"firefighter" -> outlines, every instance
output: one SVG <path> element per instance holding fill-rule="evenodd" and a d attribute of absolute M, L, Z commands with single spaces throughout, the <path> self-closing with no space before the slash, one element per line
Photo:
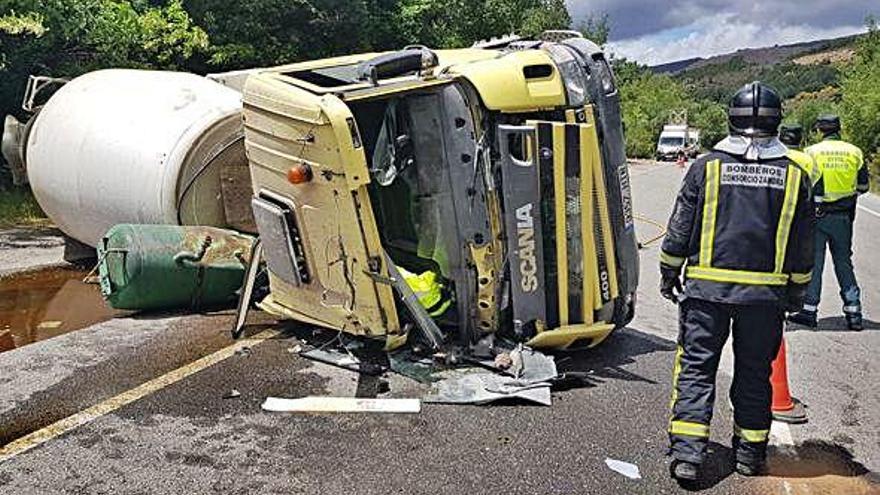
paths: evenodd
<path fill-rule="evenodd" d="M 713 152 L 695 161 L 686 175 L 675 204 L 661 252 L 661 295 L 680 305 L 680 330 L 674 368 L 672 410 L 669 429 L 672 476 L 682 482 L 697 481 L 706 453 L 715 396 L 715 380 L 722 349 L 733 327 L 734 375 L 730 393 L 735 423 L 733 445 L 738 473 L 757 476 L 764 470 L 771 415 L 770 367 L 780 345 L 785 311 L 800 307 L 813 265 L 814 216 L 809 175 L 794 159 L 788 157 L 789 151 L 776 136 L 782 119 L 781 99 L 776 91 L 758 81 L 745 86 L 734 95 L 728 108 L 729 136 L 717 145 Z M 682 289 L 682 271 L 686 280 Z"/>
<path fill-rule="evenodd" d="M 802 311 L 790 316 L 790 321 L 813 328 L 817 327 L 818 306 L 820 301 L 826 244 L 830 250 L 843 304 L 843 310 L 849 330 L 859 331 L 863 329 L 863 323 L 860 298 L 860 290 L 855 275 L 852 260 L 852 236 L 858 196 L 867 192 L 869 188 L 868 172 L 861 149 L 840 139 L 841 126 L 839 117 L 835 115 L 822 115 L 816 122 L 816 129 L 823 134 L 823 141 L 805 150 L 814 158 L 820 173 L 820 178 L 816 187 L 820 202 L 818 206 L 815 246 L 815 276 L 809 286 Z"/>

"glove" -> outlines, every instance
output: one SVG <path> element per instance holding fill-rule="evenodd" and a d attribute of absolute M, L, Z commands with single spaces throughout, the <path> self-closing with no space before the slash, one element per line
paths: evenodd
<path fill-rule="evenodd" d="M 679 296 L 683 293 L 680 277 L 680 268 L 673 268 L 665 265 L 661 265 L 661 277 L 660 294 L 666 299 L 676 304 L 679 302 Z"/>
<path fill-rule="evenodd" d="M 789 313 L 795 313 L 800 311 L 803 309 L 803 305 L 807 290 L 807 284 L 803 284 L 801 285 L 789 285 L 787 288 L 786 297 L 784 303 L 784 310 Z"/>

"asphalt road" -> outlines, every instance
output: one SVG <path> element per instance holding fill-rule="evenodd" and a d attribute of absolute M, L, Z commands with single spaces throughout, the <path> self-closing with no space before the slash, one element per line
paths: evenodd
<path fill-rule="evenodd" d="M 142 494 L 163 493 L 373 493 L 636 494 L 677 493 L 682 491 L 667 475 L 666 430 L 677 311 L 657 296 L 657 244 L 645 248 L 637 320 L 595 350 L 556 356 L 561 369 L 590 372 L 589 384 L 555 392 L 553 407 L 506 404 L 486 407 L 427 405 L 417 415 L 292 415 L 262 412 L 260 405 L 267 396 L 340 395 L 366 397 L 421 397 L 426 387 L 396 375 L 372 378 L 307 361 L 290 352 L 302 334 L 280 326 L 281 333 L 170 385 L 162 387 L 0 463 L 0 494 L 86 493 Z M 817 494 L 822 493 L 880 493 L 880 388 L 880 367 L 873 353 L 880 343 L 880 325 L 873 321 L 864 333 L 845 332 L 838 316 L 840 306 L 830 268 L 820 331 L 793 329 L 787 333 L 792 391 L 809 405 L 810 423 L 788 429 L 775 427 L 770 476 L 750 480 L 731 473 L 729 442 L 731 419 L 724 393 L 719 394 L 706 484 L 696 488 L 707 493 Z M 117 319 L 0 355 L 0 444 L 38 430 L 232 344 L 227 334 L 232 316 L 228 315 L 162 316 Z M 642 217 L 664 223 L 684 171 L 671 164 L 645 164 L 632 166 L 636 211 Z M 878 215 L 862 211 L 857 219 L 856 262 L 868 318 L 880 319 L 880 265 L 868 240 L 880 236 L 880 199 L 870 196 L 861 203 Z M 638 465 L 642 479 L 631 480 L 609 469 L 604 462 L 610 458 Z M 725 389 L 729 382 L 730 356 L 725 357 L 718 383 Z M 641 239 L 653 238 L 656 228 L 642 220 L 638 228 Z M 268 328 L 259 321 L 252 333 Z"/>

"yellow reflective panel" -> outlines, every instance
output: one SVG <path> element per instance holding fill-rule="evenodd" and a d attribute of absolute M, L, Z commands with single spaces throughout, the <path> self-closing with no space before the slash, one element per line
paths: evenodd
<path fill-rule="evenodd" d="M 702 222 L 701 241 L 699 264 L 702 267 L 711 267 L 713 254 L 719 191 L 720 187 L 720 160 L 716 160 L 706 164 L 706 188 Z"/>
<path fill-rule="evenodd" d="M 581 126 L 581 157 L 580 161 L 581 199 L 582 251 L 583 273 L 583 304 L 584 322 L 589 324 L 595 321 L 594 311 L 597 305 L 601 307 L 601 293 L 599 285 L 599 274 L 594 220 L 595 216 L 594 212 L 595 204 L 593 200 L 594 182 L 593 171 L 593 161 L 599 159 L 592 147 L 587 146 L 590 138 L 584 139 L 585 126 Z M 591 128 L 590 136 L 595 137 L 595 128 Z"/>
<path fill-rule="evenodd" d="M 798 196 L 801 180 L 801 171 L 798 167 L 792 166 L 788 166 L 787 180 L 782 211 L 777 230 L 776 239 L 776 253 L 774 273 L 782 273 L 784 263 L 792 224 L 798 202 Z"/>
<path fill-rule="evenodd" d="M 787 285 L 789 278 L 786 274 L 754 272 L 713 268 L 696 267 L 688 267 L 686 271 L 688 278 L 724 283 L 730 283 L 748 285 L 761 285 L 776 286 Z"/>
<path fill-rule="evenodd" d="M 598 144 L 598 139 L 594 126 L 583 125 L 582 130 L 582 148 L 588 148 L 592 157 L 593 173 L 593 183 L 595 192 L 596 206 L 599 216 L 600 222 L 599 226 L 603 245 L 601 247 L 605 257 L 606 264 L 605 268 L 608 278 L 607 296 L 609 301 L 605 301 L 601 294 L 596 303 L 596 310 L 601 309 L 602 304 L 614 299 L 618 296 L 618 287 L 616 257 L 606 189 L 605 177 L 603 169 L 602 157 Z M 591 121 L 596 122 L 591 105 L 587 110 L 591 116 Z M 604 284 L 604 280 L 598 280 L 597 284 Z"/>
<path fill-rule="evenodd" d="M 558 306 L 560 322 L 563 326 L 569 324 L 569 311 L 568 288 L 569 279 L 568 242 L 566 230 L 566 211 L 565 154 L 565 125 L 560 123 L 553 123 L 553 165 L 555 217 L 556 243 L 558 287 Z"/>
<path fill-rule="evenodd" d="M 735 424 L 734 431 L 736 436 L 750 443 L 760 443 L 768 440 L 769 436 L 769 429 L 761 430 L 754 430 L 742 428 Z"/>
<path fill-rule="evenodd" d="M 564 349 L 581 340 L 590 339 L 591 343 L 590 347 L 597 345 L 610 335 L 614 329 L 614 325 L 608 324 L 595 324 L 593 325 L 576 325 L 566 326 L 553 330 L 543 331 L 531 339 L 526 345 L 535 348 L 545 348 Z"/>
<path fill-rule="evenodd" d="M 709 426 L 698 423 L 683 421 L 671 421 L 669 429 L 669 433 L 674 435 L 695 437 L 702 438 L 708 438 L 710 431 Z"/>

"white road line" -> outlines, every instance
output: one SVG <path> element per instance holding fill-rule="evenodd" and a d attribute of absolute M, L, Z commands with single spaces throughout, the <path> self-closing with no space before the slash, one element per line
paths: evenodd
<path fill-rule="evenodd" d="M 124 392 L 18 439 L 0 448 L 0 465 L 18 455 L 101 417 L 182 380 L 187 377 L 212 366 L 230 357 L 243 348 L 252 346 L 276 336 L 281 332 L 275 330 L 266 330 L 252 337 L 244 339 L 184 366 L 164 374 L 139 386 Z"/>
<path fill-rule="evenodd" d="M 865 212 L 878 218 L 880 218 L 880 213 L 877 212 L 862 205 L 858 205 L 858 209 L 859 209 Z"/>
<path fill-rule="evenodd" d="M 777 421 L 773 421 L 771 425 L 770 438 L 770 444 L 784 449 L 797 460 L 799 457 L 797 450 L 794 448 L 795 444 L 790 425 L 786 423 Z M 806 495 L 810 493 L 809 487 L 803 486 L 798 486 L 797 492 L 788 479 L 782 479 L 782 485 L 786 495 L 792 495 L 796 493 L 799 495 Z"/>
<path fill-rule="evenodd" d="M 771 442 L 776 445 L 781 446 L 794 446 L 794 442 L 791 430 L 790 425 L 786 423 L 777 421 L 773 421 L 771 427 Z"/>

